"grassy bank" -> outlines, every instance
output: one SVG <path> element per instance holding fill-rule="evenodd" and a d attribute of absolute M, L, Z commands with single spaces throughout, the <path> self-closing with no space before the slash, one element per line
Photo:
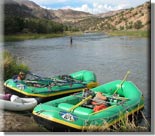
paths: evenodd
<path fill-rule="evenodd" d="M 108 35 L 115 36 L 124 36 L 137 37 L 142 37 L 146 38 L 150 37 L 150 31 L 136 30 L 132 31 L 113 31 L 107 32 Z"/>
<path fill-rule="evenodd" d="M 28 66 L 27 66 L 22 62 L 18 61 L 18 59 L 11 55 L 12 54 L 7 51 L 4 51 L 3 55 L 4 57 L 3 63 L 4 69 L 4 80 L 6 80 L 10 78 L 12 78 L 12 76 L 17 74 L 21 71 L 27 71 L 29 70 Z"/>
<path fill-rule="evenodd" d="M 4 41 L 19 41 L 33 39 L 42 39 L 49 38 L 60 37 L 67 36 L 80 35 L 84 33 L 80 32 L 70 32 L 68 31 L 63 33 L 49 34 L 38 34 L 34 33 L 22 34 L 6 35 L 4 37 Z M 139 37 L 146 37 L 146 38 L 150 36 L 150 32 L 148 31 L 136 30 L 138 31 L 113 31 L 105 32 L 109 35 L 114 36 L 124 36 Z"/>
<path fill-rule="evenodd" d="M 19 41 L 33 39 L 43 39 L 48 38 L 61 37 L 66 36 L 79 35 L 83 33 L 79 32 L 65 32 L 63 33 L 49 34 L 38 34 L 34 33 L 22 34 L 6 35 L 4 37 L 4 41 Z"/>

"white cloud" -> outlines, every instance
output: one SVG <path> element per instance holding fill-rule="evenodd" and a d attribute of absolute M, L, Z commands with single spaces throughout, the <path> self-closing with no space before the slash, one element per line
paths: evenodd
<path fill-rule="evenodd" d="M 155 3 L 155 0 L 151 0 L 151 3 Z"/>
<path fill-rule="evenodd" d="M 102 13 L 113 10 L 113 9 L 110 5 L 106 4 L 101 5 L 103 4 L 93 3 L 93 12 L 94 14 L 98 13 Z"/>
<path fill-rule="evenodd" d="M 43 9 L 48 9 L 49 10 L 53 8 L 45 6 L 40 5 L 40 7 L 45 8 Z"/>
<path fill-rule="evenodd" d="M 69 7 L 63 7 L 66 8 L 70 8 L 74 10 L 82 11 L 91 13 L 95 14 L 109 12 L 107 11 L 112 11 L 126 8 L 128 6 L 124 4 L 116 5 L 118 6 L 113 6 L 106 4 L 100 4 L 95 2 L 94 4 L 93 2 L 92 8 L 87 5 L 89 4 L 84 4 L 80 7 L 76 7 L 76 8 L 68 6 Z"/>
<path fill-rule="evenodd" d="M 128 7 L 128 3 L 123 3 L 123 2 L 119 4 L 115 4 L 117 5 L 110 3 L 112 4 L 108 3 L 110 4 L 106 3 L 103 4 L 99 3 L 95 2 L 94 4 L 93 2 L 93 13 L 96 13 L 94 14 L 99 13 L 104 13 L 104 12 L 117 10 L 124 9 Z"/>
<path fill-rule="evenodd" d="M 81 7 L 75 7 L 67 6 L 60 8 L 63 9 L 73 9 L 74 10 L 87 12 L 92 13 L 92 9 L 86 4 L 82 4 L 84 5 L 81 5 Z"/>
<path fill-rule="evenodd" d="M 148 0 L 78 0 L 78 4 L 72 4 L 75 2 L 72 0 L 31 0 L 33 1 L 40 5 L 40 6 L 45 8 L 48 9 L 54 9 L 57 7 L 50 7 L 50 5 L 56 4 L 60 6 L 58 7 L 65 9 L 65 8 L 69 8 L 75 10 L 87 12 L 94 13 L 92 14 L 102 13 L 115 10 L 124 9 L 138 6 L 138 5 L 142 4 Z M 64 4 L 64 2 L 66 6 L 67 5 L 69 6 L 61 7 L 61 4 Z M 155 0 L 151 0 L 154 1 L 155 1 Z"/>
<path fill-rule="evenodd" d="M 82 5 L 81 7 L 73 8 L 72 9 L 80 11 L 89 12 L 91 13 L 92 11 L 92 9 L 86 4 Z"/>

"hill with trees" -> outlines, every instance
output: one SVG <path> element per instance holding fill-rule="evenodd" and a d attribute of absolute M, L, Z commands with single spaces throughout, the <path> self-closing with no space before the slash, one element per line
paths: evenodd
<path fill-rule="evenodd" d="M 86 19 L 80 21 L 73 24 L 73 26 L 78 28 L 79 29 L 83 31 L 103 31 L 120 30 L 149 30 L 150 28 L 150 8 L 151 10 L 150 2 L 147 2 L 137 7 L 123 10 L 119 12 L 116 11 L 116 12 L 113 11 L 111 15 L 109 14 L 108 16 L 103 14 L 100 16 L 94 17 L 90 17 Z"/>
<path fill-rule="evenodd" d="M 26 33 L 55 33 L 62 32 L 66 29 L 67 29 L 63 24 L 53 21 L 56 17 L 54 14 L 50 13 L 51 12 L 47 10 L 42 8 L 33 2 L 26 0 L 6 0 L 4 4 L 4 33 L 7 34 Z"/>
<path fill-rule="evenodd" d="M 5 0 L 4 5 L 4 32 L 7 36 L 7 34 L 26 33 L 62 33 L 65 31 L 82 31 L 86 32 L 93 31 L 102 31 L 125 30 L 149 30 L 150 28 L 150 2 L 147 2 L 134 8 L 126 9 L 115 11 L 111 11 L 106 13 L 95 15 L 89 13 L 67 9 L 51 10 L 45 9 L 33 2 L 28 0 Z"/>

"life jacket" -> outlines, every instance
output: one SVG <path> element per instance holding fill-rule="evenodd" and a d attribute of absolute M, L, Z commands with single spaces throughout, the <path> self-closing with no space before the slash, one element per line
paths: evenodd
<path fill-rule="evenodd" d="M 94 105 L 94 109 L 93 107 L 94 112 L 100 111 L 101 110 L 107 108 L 107 103 L 103 100 L 96 96 L 93 98 L 92 105 Z"/>
<path fill-rule="evenodd" d="M 17 82 L 18 81 L 17 77 L 18 79 L 18 75 L 14 75 L 12 78 L 14 82 Z"/>
<path fill-rule="evenodd" d="M 106 108 L 108 107 L 104 104 L 99 104 L 101 105 L 95 105 L 93 109 L 94 113 L 95 112 L 99 111 Z"/>

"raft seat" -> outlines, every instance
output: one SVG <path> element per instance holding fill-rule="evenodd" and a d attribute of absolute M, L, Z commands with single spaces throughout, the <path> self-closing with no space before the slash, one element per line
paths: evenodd
<path fill-rule="evenodd" d="M 75 108 L 73 112 L 73 113 L 83 115 L 88 115 L 94 112 L 93 109 L 83 107 L 79 106 L 80 107 Z M 67 103 L 60 103 L 58 106 L 58 108 L 63 109 L 61 110 L 69 111 L 71 107 L 72 109 L 73 105 L 74 107 L 75 105 Z"/>

